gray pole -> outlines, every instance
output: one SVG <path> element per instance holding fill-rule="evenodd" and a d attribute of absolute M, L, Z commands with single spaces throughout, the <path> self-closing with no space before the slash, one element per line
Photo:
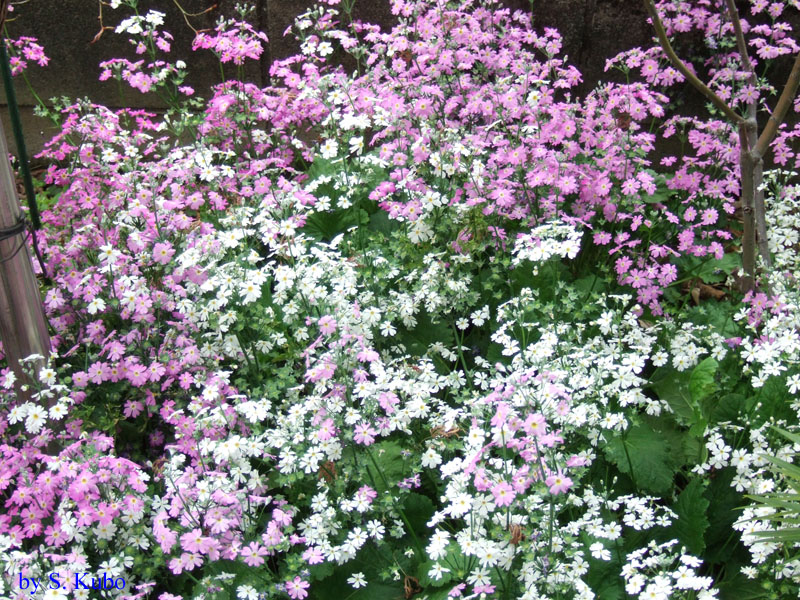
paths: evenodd
<path fill-rule="evenodd" d="M 15 373 L 20 384 L 28 381 L 21 368 L 19 360 L 36 353 L 45 358 L 50 354 L 50 339 L 37 279 L 34 273 L 27 245 L 28 232 L 26 228 L 20 233 L 0 242 L 0 338 L 8 365 Z M 0 231 L 18 226 L 22 215 L 16 191 L 15 180 L 9 159 L 9 153 L 4 132 L 0 123 Z M 42 360 L 32 365 L 37 371 L 43 364 Z M 19 384 L 16 389 L 21 392 Z"/>

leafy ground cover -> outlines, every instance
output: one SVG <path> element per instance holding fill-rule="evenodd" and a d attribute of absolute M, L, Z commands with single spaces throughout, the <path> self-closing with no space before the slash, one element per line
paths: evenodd
<path fill-rule="evenodd" d="M 392 1 L 399 24 L 390 31 L 351 20 L 352 5 L 331 0 L 298 17 L 294 29 L 303 53 L 272 65 L 273 86 L 262 89 L 238 77 L 246 60 L 258 59 L 267 40 L 242 15 L 196 37 L 196 50 L 215 53 L 228 76 L 204 101 L 183 83 L 188 65 L 170 58 L 171 39 L 159 11 L 139 12 L 134 0 L 113 0 L 118 34 L 130 37 L 138 60 L 108 60 L 100 76 L 163 98 L 171 108 L 163 116 L 63 99 L 40 109 L 62 127 L 47 147 L 42 240 L 50 284 L 42 290 L 55 348 L 28 399 L 17 395 L 11 370 L 3 370 L 0 418 L 0 566 L 3 597 L 259 600 L 269 598 L 788 598 L 798 594 L 796 466 L 800 380 L 799 206 L 793 128 L 785 126 L 773 141 L 775 168 L 764 177 L 771 257 L 754 290 L 740 292 L 739 136 L 713 106 L 703 119 L 677 113 L 669 96 L 683 80 L 658 48 L 636 49 L 609 60 L 610 79 L 583 98 L 572 92 L 582 75 L 562 57 L 558 32 L 533 28 L 530 15 L 489 2 Z M 737 110 L 774 92 L 767 78 L 747 85 L 730 27 L 716 5 L 662 2 L 658 8 L 671 35 L 698 30 L 717 58 L 696 65 Z M 763 64 L 800 51 L 780 13 L 797 3 L 748 3 L 748 40 Z M 13 42 L 16 70 L 47 57 L 32 39 Z M 654 160 L 663 138 L 680 136 L 683 153 Z M 124 580 L 124 589 L 99 589 L 107 577 Z M 347 54 L 357 66 L 351 73 L 338 65 Z"/>

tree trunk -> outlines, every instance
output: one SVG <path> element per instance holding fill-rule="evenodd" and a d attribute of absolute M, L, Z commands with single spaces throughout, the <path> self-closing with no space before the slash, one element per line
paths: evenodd
<path fill-rule="evenodd" d="M 22 389 L 23 384 L 31 382 L 21 369 L 20 360 L 36 353 L 44 358 L 33 365 L 37 372 L 50 352 L 50 339 L 37 279 L 34 273 L 27 245 L 28 232 L 26 228 L 20 233 L 0 242 L 0 337 L 7 362 L 18 378 L 17 391 L 24 396 L 30 395 Z M 22 214 L 17 195 L 14 175 L 8 158 L 9 154 L 4 132 L 0 124 L 0 229 L 13 228 L 19 224 Z"/>

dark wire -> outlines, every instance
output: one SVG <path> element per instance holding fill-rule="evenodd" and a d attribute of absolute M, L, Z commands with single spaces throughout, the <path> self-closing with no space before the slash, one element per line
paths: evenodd
<path fill-rule="evenodd" d="M 31 235 L 33 243 L 32 245 L 38 262 L 42 271 L 42 274 L 46 283 L 50 284 L 51 282 L 36 242 L 36 234 L 35 230 L 30 222 L 24 214 L 20 214 L 15 224 L 6 228 L 0 229 L 0 242 L 10 239 L 16 236 L 27 232 Z M 7 262 L 13 259 L 20 251 L 24 247 L 27 240 L 26 234 L 9 257 L 0 258 L 0 264 Z"/>
<path fill-rule="evenodd" d="M 10 239 L 27 231 L 29 227 L 29 222 L 23 214 L 18 217 L 17 223 L 7 228 L 0 229 L 0 242 Z M 10 256 L 0 259 L 0 264 L 7 262 L 13 259 L 25 245 L 28 236 L 23 236 L 22 240 L 17 246 Z"/>

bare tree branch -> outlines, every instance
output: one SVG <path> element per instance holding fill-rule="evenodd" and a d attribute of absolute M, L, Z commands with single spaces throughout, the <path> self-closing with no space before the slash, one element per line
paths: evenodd
<path fill-rule="evenodd" d="M 794 99 L 800 84 L 800 52 L 795 58 L 794 64 L 782 93 L 770 117 L 755 146 L 751 151 L 756 159 L 763 157 L 769 145 L 777 134 L 778 128 L 784 120 L 789 109 Z"/>

